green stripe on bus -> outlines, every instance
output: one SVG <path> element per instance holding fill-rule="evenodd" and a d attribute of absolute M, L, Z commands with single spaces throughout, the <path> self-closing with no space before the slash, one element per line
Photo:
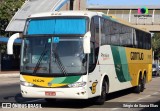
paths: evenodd
<path fill-rule="evenodd" d="M 59 78 L 55 78 L 50 82 L 53 84 L 58 84 L 63 82 L 66 78 L 67 77 L 57 77 Z"/>
<path fill-rule="evenodd" d="M 71 77 L 66 77 L 66 79 L 61 83 L 64 84 L 71 84 L 76 82 L 82 77 L 80 76 L 69 76 Z"/>
<path fill-rule="evenodd" d="M 122 82 L 131 81 L 131 77 L 129 73 L 128 63 L 127 60 L 125 48 L 116 46 L 111 46 L 112 53 L 115 67 L 116 73 L 117 76 L 119 81 Z"/>
<path fill-rule="evenodd" d="M 55 84 L 71 84 L 78 81 L 79 80 L 81 76 L 69 76 L 67 77 L 57 77 L 53 79 L 50 83 Z"/>

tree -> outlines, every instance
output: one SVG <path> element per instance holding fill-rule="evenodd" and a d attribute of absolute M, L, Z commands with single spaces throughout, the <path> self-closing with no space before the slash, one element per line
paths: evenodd
<path fill-rule="evenodd" d="M 154 59 L 156 59 L 160 58 L 160 33 L 155 33 L 153 37 L 152 38 L 152 48 L 154 52 Z"/>
<path fill-rule="evenodd" d="M 9 22 L 14 15 L 22 5 L 23 4 L 25 0 L 2 0 L 0 3 L 0 35 L 3 36 L 1 35 L 5 36 L 9 35 L 5 32 L 5 30 Z"/>
<path fill-rule="evenodd" d="M 0 36 L 6 36 L 10 35 L 6 32 L 5 31 L 6 28 L 9 22 L 14 15 L 22 5 L 23 4 L 25 0 L 1 0 L 0 3 Z M 6 45 L 4 44 L 0 44 L 0 53 L 6 53 Z"/>

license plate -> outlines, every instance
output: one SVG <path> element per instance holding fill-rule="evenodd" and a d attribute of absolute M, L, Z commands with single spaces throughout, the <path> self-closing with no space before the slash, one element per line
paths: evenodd
<path fill-rule="evenodd" d="M 47 96 L 56 96 L 56 92 L 48 91 L 46 91 L 45 94 Z"/>

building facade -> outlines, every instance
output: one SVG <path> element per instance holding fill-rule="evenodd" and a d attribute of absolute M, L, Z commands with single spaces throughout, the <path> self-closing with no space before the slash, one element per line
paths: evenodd
<path fill-rule="evenodd" d="M 105 5 L 107 6 L 97 5 L 88 5 L 87 8 L 87 10 L 94 11 L 103 12 L 108 15 L 112 15 L 117 17 L 125 21 L 127 21 L 133 25 L 134 26 L 140 28 L 145 29 L 151 32 L 159 32 L 160 30 L 160 7 L 158 6 L 153 5 L 145 6 L 126 6 L 128 5 L 122 6 L 109 6 Z"/>

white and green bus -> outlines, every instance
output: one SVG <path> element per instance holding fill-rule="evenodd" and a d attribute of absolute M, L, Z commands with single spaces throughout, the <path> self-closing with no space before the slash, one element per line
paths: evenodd
<path fill-rule="evenodd" d="M 152 75 L 152 60 L 151 37 L 150 32 L 133 27 L 128 24 L 99 12 L 79 11 L 64 11 L 60 12 L 51 12 L 31 15 L 27 20 L 23 34 L 14 34 L 10 39 L 8 46 L 8 52 L 12 54 L 12 43 L 14 39 L 20 37 L 23 39 L 21 51 L 20 80 L 21 92 L 23 97 L 28 98 L 44 98 L 48 101 L 61 98 L 66 99 L 84 99 L 95 98 L 98 104 L 102 104 L 105 102 L 106 94 L 128 88 L 134 87 L 136 92 L 141 93 L 144 89 L 145 83 L 151 81 Z"/>

